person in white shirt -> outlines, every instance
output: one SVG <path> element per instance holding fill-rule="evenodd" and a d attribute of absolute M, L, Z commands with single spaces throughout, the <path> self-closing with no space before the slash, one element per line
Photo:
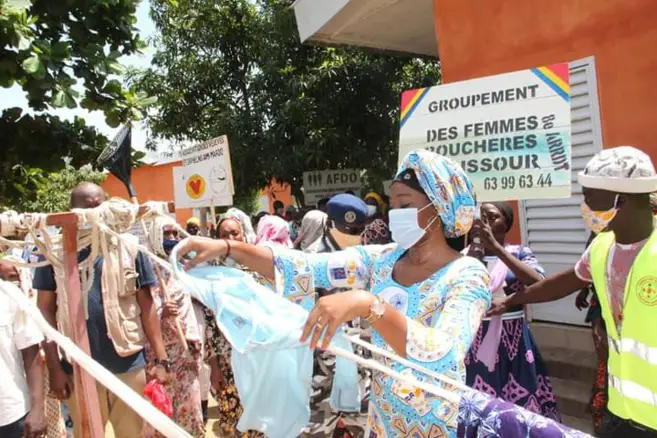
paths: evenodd
<path fill-rule="evenodd" d="M 0 438 L 17 438 L 26 437 L 31 438 L 44 437 L 46 429 L 44 395 L 44 378 L 43 369 L 38 359 L 39 345 L 43 338 L 41 331 L 7 294 L 0 293 L 0 375 L 3 379 L 0 385 Z M 18 281 L 18 273 L 14 266 L 0 259 L 0 281 L 3 287 L 15 288 L 22 293 L 13 282 Z"/>

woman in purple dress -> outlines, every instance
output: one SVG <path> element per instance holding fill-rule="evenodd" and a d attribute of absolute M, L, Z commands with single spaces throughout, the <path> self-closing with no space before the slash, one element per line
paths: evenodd
<path fill-rule="evenodd" d="M 545 366 L 525 319 L 524 310 L 521 306 L 499 317 L 485 318 L 465 360 L 467 368 L 467 384 L 475 389 L 523 407 L 528 410 L 558 421 L 560 417 L 556 405 L 556 401 Z M 491 278 L 490 287 L 492 295 L 523 293 L 526 287 L 542 279 L 546 274 L 529 248 L 522 246 L 507 244 L 504 238 L 513 225 L 514 216 L 513 211 L 507 203 L 485 203 L 481 208 L 482 218 L 478 235 L 472 237 L 475 244 L 479 238 L 485 249 L 483 260 L 489 270 Z"/>

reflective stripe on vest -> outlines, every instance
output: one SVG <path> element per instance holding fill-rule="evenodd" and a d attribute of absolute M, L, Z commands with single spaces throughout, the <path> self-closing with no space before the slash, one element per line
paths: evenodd
<path fill-rule="evenodd" d="M 624 397 L 642 402 L 653 406 L 657 406 L 657 393 L 652 392 L 647 388 L 629 380 L 623 380 L 613 375 L 609 375 L 609 382 L 610 386 L 620 393 Z"/>
<path fill-rule="evenodd" d="M 629 353 L 646 362 L 651 365 L 657 365 L 657 348 L 649 346 L 636 340 L 628 338 L 623 338 L 617 341 L 608 336 L 609 345 L 612 346 L 616 353 Z"/>

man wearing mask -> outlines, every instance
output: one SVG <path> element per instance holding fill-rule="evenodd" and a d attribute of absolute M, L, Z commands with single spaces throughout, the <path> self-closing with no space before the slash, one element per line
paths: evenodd
<path fill-rule="evenodd" d="M 369 208 L 365 202 L 354 195 L 346 194 L 341 194 L 333 197 L 327 203 L 328 218 L 324 234 L 306 252 L 326 253 L 339 251 L 360 245 L 361 235 L 370 218 L 376 214 L 376 209 Z M 333 371 L 331 363 L 333 359 L 331 355 L 318 350 L 315 355 L 316 361 L 314 376 L 314 392 L 311 401 L 311 408 L 312 414 L 310 429 L 311 434 L 318 434 L 323 432 L 327 437 L 332 432 L 333 436 L 348 437 L 362 436 L 364 432 L 367 416 L 365 412 L 357 413 L 333 413 L 330 408 L 326 408 L 322 405 L 328 404 L 328 398 L 331 386 Z M 359 319 L 347 324 L 345 328 L 349 334 L 370 338 L 369 329 L 362 326 L 363 321 Z M 316 289 L 319 297 L 338 292 L 342 289 Z M 368 380 L 369 375 L 366 370 L 361 370 L 361 383 Z M 362 394 L 365 400 L 367 389 Z M 337 415 L 339 420 L 335 421 Z"/>
<path fill-rule="evenodd" d="M 141 394 L 146 384 L 145 360 L 143 350 L 146 343 L 150 344 L 156 358 L 154 367 L 149 371 L 163 383 L 168 379 L 169 362 L 162 338 L 159 320 L 151 293 L 151 287 L 155 286 L 156 280 L 150 261 L 140 252 L 134 258 L 127 251 L 120 255 L 124 260 L 126 283 L 125 289 L 117 294 L 111 294 L 102 288 L 103 257 L 94 260 L 94 274 L 93 283 L 87 297 L 88 308 L 87 327 L 91 357 L 99 363 L 136 392 Z M 44 342 L 44 348 L 49 374 L 51 392 L 60 400 L 72 400 L 68 405 L 74 425 L 74 435 L 80 438 L 82 421 L 77 410 L 78 403 L 83 400 L 77 399 L 78 391 L 73 386 L 73 368 L 66 359 L 61 359 L 55 342 Z M 137 438 L 142 436 L 142 418 L 104 386 L 97 384 L 103 426 L 110 421 L 117 437 Z M 58 327 L 65 335 L 70 337 L 69 324 L 62 312 L 58 312 L 58 291 L 52 266 L 36 268 L 33 287 L 38 290 L 38 305 L 45 319 L 54 327 Z M 105 201 L 105 195 L 101 187 L 91 183 L 81 183 L 71 192 L 71 208 L 95 208 Z M 89 257 L 90 248 L 82 248 L 77 255 L 79 263 Z"/>
<path fill-rule="evenodd" d="M 613 418 L 599 436 L 607 438 L 625 437 L 644 438 L 657 436 L 657 291 L 657 267 L 654 262 L 657 251 L 657 235 L 655 231 L 649 193 L 657 191 L 657 174 L 649 156 L 634 147 L 619 147 L 602 151 L 592 158 L 577 178 L 583 189 L 582 215 L 590 230 L 598 234 L 575 267 L 547 278 L 529 287 L 524 295 L 514 295 L 494 301 L 491 313 L 500 314 L 510 307 L 525 304 L 554 301 L 592 284 L 596 289 L 609 340 L 608 373 L 608 408 Z"/>

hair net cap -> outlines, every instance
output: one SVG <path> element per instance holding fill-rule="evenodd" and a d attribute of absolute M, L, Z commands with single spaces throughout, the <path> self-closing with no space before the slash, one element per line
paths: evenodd
<path fill-rule="evenodd" d="M 647 154 L 636 148 L 629 146 L 622 146 L 601 151 L 590 160 L 583 171 L 578 174 L 578 181 L 582 186 L 587 188 L 604 190 L 621 193 L 649 193 L 657 191 L 657 174 L 650 158 Z"/>
<path fill-rule="evenodd" d="M 449 158 L 424 150 L 414 150 L 407 155 L 402 162 L 397 175 L 409 169 L 413 170 L 423 190 L 438 212 L 443 225 L 445 237 L 450 238 L 462 236 L 469 231 L 475 218 L 476 198 L 472 183 L 461 167 Z"/>

